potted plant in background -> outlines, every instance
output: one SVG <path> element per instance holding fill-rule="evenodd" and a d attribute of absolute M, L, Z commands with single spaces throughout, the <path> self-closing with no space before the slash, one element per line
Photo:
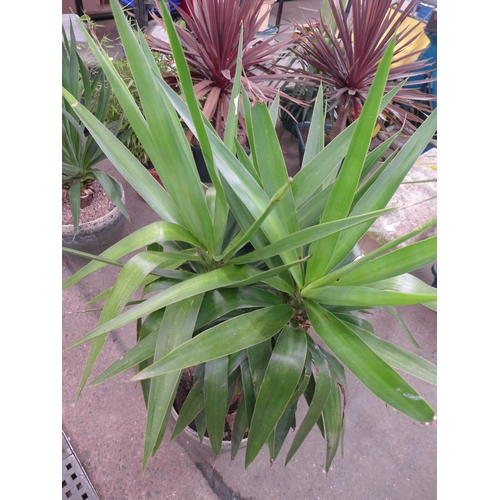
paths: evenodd
<path fill-rule="evenodd" d="M 106 157 L 98 144 L 88 132 L 84 124 L 64 99 L 62 106 L 62 169 L 63 213 L 62 236 L 63 245 L 90 251 L 101 251 L 119 238 L 125 219 L 128 215 L 124 205 L 124 189 L 115 179 L 95 166 Z M 62 60 L 62 85 L 101 121 L 105 119 L 111 90 L 101 69 L 97 71 L 89 70 L 78 53 L 74 30 L 71 24 L 69 40 L 63 27 Z M 120 118 L 109 124 L 110 133 L 117 135 L 122 124 Z M 130 132 L 125 132 L 118 135 L 120 141 L 125 141 Z"/>
<path fill-rule="evenodd" d="M 396 36 L 396 45 L 386 87 L 386 93 L 406 79 L 420 76 L 419 84 L 430 80 L 425 76 L 428 72 L 427 61 L 419 58 L 429 41 L 423 30 L 425 23 L 409 17 L 419 0 L 409 2 L 386 0 L 351 0 L 349 13 L 345 8 L 346 1 L 328 0 L 329 11 L 323 12 L 318 23 L 312 20 L 305 26 L 296 24 L 301 36 L 293 52 L 318 74 L 314 78 L 324 86 L 324 96 L 330 115 L 332 127 L 326 140 L 334 138 L 350 123 L 359 117 L 381 59 L 393 37 Z M 386 123 L 394 125 L 404 133 L 412 133 L 422 121 L 422 116 L 428 116 L 431 111 L 430 102 L 436 98 L 416 88 L 409 88 L 409 84 L 400 90 L 378 120 L 379 126 L 384 127 Z"/>
<path fill-rule="evenodd" d="M 63 284 L 66 289 L 107 264 L 122 267 L 112 287 L 95 299 L 105 301 L 98 326 L 71 346 L 93 342 L 80 385 L 82 391 L 110 331 L 137 321 L 137 344 L 91 382 L 93 386 L 136 366 L 147 407 L 144 455 L 144 468 L 162 442 L 182 371 L 196 365 L 193 389 L 179 414 L 174 434 L 195 419 L 208 434 L 215 458 L 220 452 L 228 406 L 240 399 L 232 430 L 232 455 L 236 455 L 244 435 L 248 432 L 245 463 L 248 467 L 266 444 L 272 461 L 278 456 L 288 431 L 298 426 L 287 456 L 287 463 L 316 424 L 326 439 L 326 471 L 343 439 L 346 397 L 345 367 L 383 401 L 417 421 L 431 421 L 435 413 L 396 370 L 436 383 L 435 366 L 402 348 L 379 339 L 362 313 L 368 309 L 417 304 L 435 308 L 436 290 L 408 273 L 436 260 L 436 237 L 398 248 L 398 244 L 426 229 L 421 227 L 353 262 L 344 259 L 377 217 L 390 211 L 385 207 L 436 129 L 436 109 L 405 145 L 369 177 L 366 171 L 378 163 L 367 153 L 377 115 L 399 90 L 383 95 L 392 56 L 393 44 L 382 59 L 360 117 L 326 147 L 322 145 L 294 179 L 289 179 L 276 133 L 277 106 L 253 103 L 240 83 L 241 46 L 223 140 L 200 109 L 185 56 L 165 4 L 161 6 L 184 98 L 164 82 L 141 33 L 137 39 L 116 0 L 110 2 L 141 100 L 144 116 L 103 51 L 87 36 L 90 46 L 106 74 L 132 125 L 164 182 L 165 189 L 156 183 L 124 145 L 64 88 L 62 93 L 118 170 L 163 219 L 130 234 L 98 256 L 86 255 L 91 261 Z M 214 185 L 205 190 L 198 175 L 181 120 L 189 127 L 201 146 Z M 251 156 L 237 155 L 237 101 L 243 101 L 244 121 L 250 139 Z M 303 395 L 309 408 L 301 424 L 294 419 L 298 401 Z M 323 123 L 322 105 L 316 105 L 313 122 Z M 141 293 L 139 301 L 130 302 L 137 290 Z M 163 139 L 167 132 L 172 140 L 167 144 Z M 322 342 L 311 335 L 311 326 Z"/>
<path fill-rule="evenodd" d="M 278 42 L 275 35 L 262 38 L 256 38 L 261 21 L 260 11 L 264 0 L 244 0 L 236 3 L 232 0 L 205 0 L 201 2 L 186 0 L 182 8 L 177 9 L 186 26 L 176 25 L 176 30 L 188 64 L 197 99 L 203 103 L 203 112 L 221 138 L 224 136 L 238 59 L 238 45 L 242 36 L 243 57 L 241 63 L 244 76 L 240 83 L 247 93 L 251 103 L 260 102 L 271 103 L 276 95 L 280 94 L 277 85 L 286 79 L 290 79 L 290 68 L 278 64 L 289 49 L 292 39 Z M 172 48 L 169 42 L 153 36 L 146 36 L 153 51 L 172 56 Z M 199 145 L 195 144 L 193 149 L 203 181 L 210 181 Z M 249 145 L 247 140 L 242 108 L 238 109 L 240 141 L 248 151 Z M 173 75 L 164 79 L 172 88 L 179 88 L 177 76 Z M 161 18 L 153 15 L 154 19 L 163 26 L 164 22 Z M 188 139 L 192 139 L 192 134 L 188 131 Z"/>

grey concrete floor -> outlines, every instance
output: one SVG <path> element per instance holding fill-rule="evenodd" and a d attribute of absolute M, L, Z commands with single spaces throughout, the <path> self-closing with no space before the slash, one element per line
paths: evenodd
<path fill-rule="evenodd" d="M 292 461 L 284 468 L 284 454 L 270 467 L 265 449 L 248 469 L 244 470 L 242 453 L 231 463 L 229 456 L 221 456 L 214 464 L 205 462 L 203 451 L 197 447 L 190 447 L 183 436 L 173 443 L 164 442 L 144 473 L 141 469 L 145 414 L 140 388 L 129 382 L 131 373 L 125 373 L 95 388 L 85 389 L 77 401 L 76 394 L 89 346 L 84 346 L 63 352 L 62 367 L 62 426 L 101 500 L 177 499 L 306 500 L 348 499 L 353 500 L 430 500 L 437 497 L 436 427 L 422 425 L 385 406 L 355 379 L 348 375 L 349 399 L 347 408 L 344 457 L 336 456 L 328 475 L 323 472 L 325 453 L 324 443 L 319 431 L 313 431 Z M 63 293 L 62 344 L 66 347 L 92 329 L 97 323 L 99 312 L 80 313 L 86 308 L 85 302 L 111 285 L 117 269 L 106 268 Z M 436 314 L 422 306 L 410 306 L 399 310 L 421 348 L 417 353 L 433 363 L 437 362 Z M 98 360 L 94 373 L 118 358 L 134 344 L 135 332 L 131 325 L 111 333 L 106 348 Z M 130 232 L 159 218 L 125 181 L 126 205 L 132 218 L 125 231 Z M 374 312 L 370 318 L 379 336 L 412 350 L 403 333 L 393 318 L 381 312 Z M 292 175 L 298 168 L 297 140 L 286 132 L 281 138 L 285 159 Z M 299 7 L 318 8 L 322 2 L 315 0 L 310 2 L 291 0 L 284 3 L 283 20 L 299 17 Z M 437 403 L 436 388 L 408 376 L 409 381 L 436 410 Z M 63 255 L 62 274 L 65 280 L 84 263 Z M 414 273 L 428 283 L 432 283 L 432 275 L 429 266 Z M 102 167 L 122 180 L 109 161 L 104 161 Z M 361 245 L 366 251 L 376 243 L 364 238 Z M 99 21 L 112 34 L 113 21 Z M 304 409 L 301 405 L 298 416 L 303 415 Z M 288 437 L 284 449 L 291 443 Z"/>

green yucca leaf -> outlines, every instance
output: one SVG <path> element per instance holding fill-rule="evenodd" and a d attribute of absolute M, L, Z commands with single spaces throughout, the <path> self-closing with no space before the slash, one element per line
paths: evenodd
<path fill-rule="evenodd" d="M 315 370 L 314 372 L 315 382 L 315 390 L 313 398 L 305 417 L 297 431 L 286 458 L 286 464 L 290 461 L 316 423 L 320 417 L 326 405 L 332 389 L 333 380 L 326 360 L 319 349 L 312 347 Z"/>
<path fill-rule="evenodd" d="M 343 323 L 341 322 L 325 309 L 311 301 L 307 301 L 306 306 L 313 328 L 334 354 L 367 388 L 384 401 L 405 414 L 418 421 L 430 421 L 434 416 L 434 412 L 429 406 L 415 391 L 410 385 L 376 354 Z"/>
<path fill-rule="evenodd" d="M 223 438 L 225 420 L 227 407 L 226 406 L 226 400 L 228 396 L 228 358 L 226 356 L 206 362 L 205 367 L 204 394 L 206 424 L 211 444 L 214 459 L 216 459 L 220 452 Z"/>
<path fill-rule="evenodd" d="M 365 286 L 327 286 L 315 288 L 308 288 L 303 290 L 302 294 L 305 298 L 313 300 L 321 304 L 337 306 L 348 306 L 360 308 L 368 308 L 371 306 L 401 306 L 431 302 L 436 299 L 436 294 L 435 289 L 427 289 L 424 291 L 418 291 L 414 293 L 398 291 L 390 289 L 378 289 L 375 282 Z"/>
<path fill-rule="evenodd" d="M 133 380 L 141 380 L 188 367 L 223 357 L 261 343 L 275 335 L 288 321 L 292 316 L 293 312 L 289 305 L 278 305 L 243 314 L 213 327 L 198 335 L 178 348 L 174 351 L 133 377 Z"/>
<path fill-rule="evenodd" d="M 132 257 L 123 268 L 120 273 L 106 302 L 99 320 L 101 324 L 118 315 L 141 284 L 144 278 L 154 269 L 168 258 L 168 254 L 146 252 L 142 252 Z M 106 339 L 106 335 L 93 340 L 90 354 L 89 354 L 82 378 L 80 383 L 79 394 L 83 388 L 87 380 Z M 172 268 L 177 267 L 177 262 L 174 262 Z"/>
<path fill-rule="evenodd" d="M 355 121 L 344 130 L 336 137 L 317 155 L 307 164 L 304 163 L 301 169 L 294 177 L 292 184 L 292 191 L 295 200 L 296 206 L 300 206 L 320 188 L 326 179 L 336 174 L 342 160 L 345 156 L 357 125 L 359 121 Z M 383 97 L 379 109 L 379 113 L 383 110 L 394 96 L 401 88 L 404 82 L 403 81 Z"/>
<path fill-rule="evenodd" d="M 212 148 L 205 129 L 203 117 L 196 98 L 193 87 L 189 68 L 185 59 L 182 53 L 182 49 L 169 9 L 167 9 L 163 0 L 160 3 L 164 22 L 179 78 L 180 85 L 192 118 L 196 133 L 210 177 L 217 193 L 215 213 L 213 218 L 215 234 L 219 241 L 226 222 L 227 213 L 225 209 L 226 202 L 225 195 L 219 180 L 218 175 L 215 169 Z M 230 121 L 228 124 L 231 130 L 232 126 Z"/>
<path fill-rule="evenodd" d="M 120 32 L 121 39 L 139 94 L 143 111 L 147 120 L 154 143 L 161 157 L 160 163 L 155 166 L 165 187 L 183 216 L 185 223 L 212 254 L 215 246 L 214 230 L 191 150 L 174 109 L 168 100 L 157 98 L 156 94 L 160 93 L 160 85 L 148 62 L 143 55 L 143 51 L 117 0 L 112 0 L 111 3 L 116 24 Z"/>
<path fill-rule="evenodd" d="M 387 363 L 393 368 L 402 371 L 434 385 L 437 385 L 437 370 L 436 366 L 419 356 L 389 342 L 379 338 L 372 333 L 356 325 L 341 319 L 356 335 Z"/>
<path fill-rule="evenodd" d="M 155 166 L 159 165 L 162 160 L 154 142 L 149 126 L 125 83 L 114 66 L 105 50 L 99 47 L 80 21 L 80 26 L 88 44 L 89 48 L 97 59 L 122 107 L 135 133 L 144 147 Z M 103 149 L 106 155 L 123 176 L 160 216 L 164 220 L 184 225 L 183 217 L 169 196 L 154 179 L 148 179 L 147 176 L 152 177 L 146 172 L 140 173 L 146 169 L 131 169 L 127 162 L 113 161 L 114 155 L 110 156 L 107 151 Z M 120 11 L 118 15 L 124 15 L 119 6 Z M 116 142 L 112 141 L 110 145 Z"/>
<path fill-rule="evenodd" d="M 240 264 L 262 260 L 287 250 L 301 247 L 319 239 L 325 236 L 342 230 L 365 221 L 369 219 L 374 220 L 380 216 L 389 212 L 390 208 L 388 211 L 382 211 L 357 217 L 351 217 L 333 222 L 322 224 L 298 231 L 282 239 L 270 244 L 263 248 L 234 259 L 231 262 Z"/>
<path fill-rule="evenodd" d="M 315 104 L 314 106 L 309 129 L 302 163 L 306 165 L 323 150 L 324 146 L 325 131 L 324 126 L 325 120 L 323 94 L 323 86 L 320 84 L 318 91 Z"/>
<path fill-rule="evenodd" d="M 378 209 L 387 206 L 396 191 L 407 174 L 430 141 L 436 130 L 437 124 L 437 108 L 429 116 L 426 120 L 410 138 L 393 160 L 389 164 L 352 209 L 351 215 L 357 215 L 363 211 Z M 355 242 L 357 242 L 369 228 L 368 223 L 345 231 L 341 236 L 338 245 L 338 255 L 345 255 L 351 250 Z"/>
<path fill-rule="evenodd" d="M 269 203 L 264 211 L 255 221 L 250 227 L 250 228 L 232 240 L 231 244 L 226 248 L 221 256 L 216 256 L 215 260 L 219 261 L 223 260 L 227 260 L 235 254 L 241 247 L 245 245 L 260 228 L 265 219 L 282 201 L 286 193 L 290 187 L 290 182 L 287 182 L 284 186 L 279 189 L 271 198 Z"/>
<path fill-rule="evenodd" d="M 77 283 L 87 276 L 101 268 L 111 261 L 118 259 L 132 252 L 155 242 L 168 240 L 183 241 L 197 246 L 199 243 L 197 239 L 184 228 L 175 224 L 168 222 L 160 221 L 141 228 L 110 247 L 101 254 L 101 262 L 93 261 L 82 268 L 74 274 L 63 283 L 63 290 Z"/>
<path fill-rule="evenodd" d="M 274 348 L 259 391 L 256 400 L 254 413 L 250 427 L 245 460 L 245 467 L 249 466 L 254 460 L 283 414 L 298 382 L 303 369 L 307 350 L 306 336 L 301 328 L 294 328 L 288 325 L 282 331 Z"/>
<path fill-rule="evenodd" d="M 154 451 L 155 446 L 162 431 L 165 418 L 169 418 L 170 413 L 180 377 L 180 371 L 162 375 L 151 380 L 149 390 L 144 448 L 143 471 L 147 466 L 148 462 Z M 166 308 L 158 332 L 154 353 L 153 362 L 165 356 L 179 345 L 190 339 L 192 335 L 199 308 L 204 295 L 199 295 L 172 305 Z"/>
<path fill-rule="evenodd" d="M 342 168 L 339 173 L 321 219 L 322 222 L 328 222 L 346 217 L 350 210 L 358 184 L 377 118 L 392 58 L 395 43 L 393 39 L 379 65 L 367 98 L 362 111 Z M 306 276 L 307 284 L 321 277 L 343 259 L 337 255 L 336 247 L 340 234 L 335 234 L 313 244 L 311 250 L 312 258 L 308 265 Z"/>
<path fill-rule="evenodd" d="M 177 438 L 184 428 L 186 428 L 197 416 L 203 409 L 204 405 L 204 390 L 203 385 L 205 365 L 198 365 L 194 378 L 194 384 L 185 401 L 179 414 L 171 436 L 171 441 Z"/>

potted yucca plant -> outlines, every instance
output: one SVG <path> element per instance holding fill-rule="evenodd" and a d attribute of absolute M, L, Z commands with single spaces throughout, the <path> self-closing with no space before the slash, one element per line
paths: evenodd
<path fill-rule="evenodd" d="M 102 251 L 120 236 L 128 214 L 124 205 L 124 191 L 120 183 L 96 165 L 106 158 L 98 144 L 88 132 L 84 124 L 68 103 L 63 98 L 62 107 L 62 192 L 63 196 L 62 225 L 62 237 L 63 245 L 80 249 Z M 102 70 L 89 68 L 79 54 L 73 26 L 70 24 L 70 37 L 62 28 L 62 85 L 100 120 L 104 120 L 108 109 L 111 89 Z M 108 130 L 122 141 L 126 141 L 130 131 L 120 131 L 123 113 L 119 113 L 108 125 Z"/>
<path fill-rule="evenodd" d="M 176 23 L 175 28 L 187 62 L 197 98 L 202 104 L 202 110 L 220 137 L 224 136 L 238 61 L 238 46 L 242 37 L 243 56 L 241 62 L 243 73 L 240 84 L 246 91 L 251 103 L 258 102 L 271 103 L 280 92 L 277 87 L 285 80 L 290 78 L 291 69 L 279 64 L 290 48 L 292 40 L 276 41 L 278 34 L 261 38 L 256 38 L 261 22 L 260 10 L 264 0 L 244 0 L 237 2 L 230 0 L 205 0 L 201 2 L 193 0 L 185 0 L 182 7 L 176 8 L 185 26 Z M 170 56 L 174 50 L 169 42 L 150 35 L 147 39 L 152 50 Z M 238 123 L 240 143 L 249 151 L 249 147 L 242 107 L 238 107 Z M 195 137 L 193 149 L 201 171 L 209 181 L 200 148 Z M 167 76 L 164 80 L 174 88 L 180 88 L 177 75 Z M 165 23 L 160 17 L 153 15 L 154 19 L 163 27 Z M 193 135 L 188 131 L 188 139 L 192 139 Z"/>
<path fill-rule="evenodd" d="M 98 256 L 86 255 L 91 261 L 63 284 L 66 289 L 106 265 L 115 265 L 121 268 L 112 287 L 96 298 L 104 301 L 99 325 L 69 348 L 91 341 L 92 345 L 79 389 L 83 390 L 110 331 L 137 322 L 137 344 L 92 381 L 93 386 L 134 367 L 138 370 L 133 380 L 140 381 L 147 407 L 144 454 L 144 468 L 163 440 L 182 372 L 195 366 L 194 386 L 176 420 L 175 436 L 194 419 L 208 435 L 215 458 L 220 453 L 228 408 L 237 400 L 239 404 L 232 424 L 231 453 L 234 457 L 247 434 L 245 466 L 249 466 L 266 444 L 272 461 L 278 456 L 289 430 L 296 427 L 295 436 L 287 454 L 287 463 L 316 424 L 326 439 L 326 471 L 343 439 L 346 397 L 346 368 L 383 401 L 416 421 L 430 422 L 435 412 L 396 370 L 435 383 L 436 367 L 406 350 L 379 339 L 362 313 L 371 310 L 419 303 L 435 309 L 436 290 L 408 273 L 436 260 L 436 237 L 398 248 L 397 244 L 425 230 L 425 226 L 353 261 L 347 257 L 375 219 L 391 210 L 385 207 L 436 129 L 435 110 L 399 152 L 379 166 L 380 151 L 366 155 L 377 116 L 399 89 L 383 96 L 391 61 L 393 43 L 382 59 L 360 117 L 326 147 L 313 138 L 309 147 L 311 158 L 293 180 L 289 178 L 274 126 L 278 112 L 277 100 L 269 109 L 265 103 L 252 103 L 241 83 L 241 42 L 223 141 L 201 110 L 175 27 L 164 4 L 160 5 L 170 39 L 184 99 L 162 79 L 141 33 L 136 39 L 116 0 L 110 2 L 143 106 L 143 115 L 104 52 L 86 35 L 90 46 L 113 87 L 132 125 L 164 182 L 165 189 L 155 182 L 133 155 L 64 88 L 63 95 L 120 172 L 162 219 L 129 235 Z M 207 190 L 200 181 L 181 121 L 188 126 L 200 143 L 213 183 Z M 244 121 L 250 140 L 251 156 L 237 154 L 237 103 L 243 103 Z M 309 408 L 302 422 L 296 422 L 297 401 L 304 396 Z M 311 119 L 321 125 L 324 118 L 320 104 Z M 162 139 L 166 133 L 173 139 L 167 143 Z"/>
<path fill-rule="evenodd" d="M 332 126 L 327 136 L 327 140 L 334 138 L 360 115 L 380 61 L 392 39 L 396 36 L 396 45 L 385 91 L 388 92 L 401 82 L 410 78 L 419 84 L 429 81 L 427 61 L 418 57 L 424 52 L 426 36 L 423 30 L 425 24 L 409 17 L 419 1 L 365 0 L 351 0 L 349 13 L 345 8 L 345 1 L 328 0 L 329 9 L 322 13 L 319 20 L 311 20 L 306 26 L 296 25 L 301 35 L 296 46 L 292 50 L 309 68 L 308 77 L 324 86 L 324 97 Z M 436 98 L 418 89 L 412 80 L 397 93 L 378 119 L 378 125 L 383 128 L 387 124 L 396 125 L 403 133 L 411 134 L 431 111 L 430 102 Z"/>

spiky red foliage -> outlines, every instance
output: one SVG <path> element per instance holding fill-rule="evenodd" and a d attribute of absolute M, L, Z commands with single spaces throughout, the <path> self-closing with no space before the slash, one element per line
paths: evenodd
<path fill-rule="evenodd" d="M 337 117 L 331 135 L 334 136 L 344 129 L 348 122 L 358 118 L 376 72 L 377 66 L 394 35 L 396 34 L 396 47 L 393 59 L 393 65 L 414 55 L 414 60 L 391 68 L 386 89 L 386 93 L 406 78 L 417 76 L 422 78 L 411 82 L 412 86 L 418 85 L 431 80 L 425 77 L 428 61 L 417 58 L 422 52 L 403 53 L 421 33 L 422 25 L 400 30 L 401 25 L 414 9 L 419 0 L 412 0 L 405 8 L 402 1 L 386 0 L 352 0 L 350 16 L 346 12 L 341 1 L 328 0 L 336 25 L 335 31 L 322 15 L 319 21 L 310 19 L 310 28 L 299 28 L 303 36 L 294 52 L 308 64 L 320 72 L 317 80 L 323 83 L 330 110 L 335 109 Z M 431 110 L 429 103 L 434 97 L 419 90 L 405 86 L 399 92 L 385 111 L 385 117 L 408 132 L 414 131 L 417 124 L 422 121 L 419 113 L 428 114 Z"/>
<path fill-rule="evenodd" d="M 263 0 L 242 0 L 238 3 L 234 0 L 185 0 L 185 10 L 177 8 L 188 29 L 176 25 L 177 30 L 191 74 L 197 98 L 203 102 L 203 113 L 211 121 L 219 135 L 223 136 L 225 116 L 227 117 L 237 62 L 240 28 L 243 28 L 242 84 L 252 101 L 270 102 L 280 91 L 270 83 L 279 81 L 285 73 L 277 64 L 280 54 L 290 46 L 291 41 L 277 42 L 276 36 L 267 36 L 263 39 L 255 39 L 260 23 L 259 11 Z M 152 50 L 171 55 L 169 42 L 150 36 L 148 42 Z M 162 19 L 154 18 L 162 25 Z M 169 84 L 175 83 L 170 79 Z"/>

